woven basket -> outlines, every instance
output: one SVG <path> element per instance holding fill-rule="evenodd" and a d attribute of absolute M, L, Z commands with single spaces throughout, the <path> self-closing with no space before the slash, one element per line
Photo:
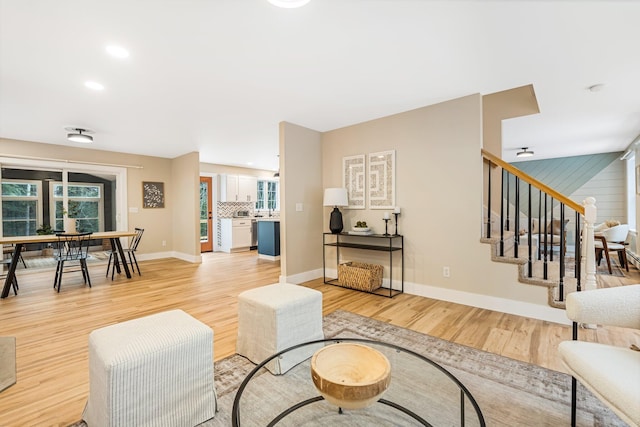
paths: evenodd
<path fill-rule="evenodd" d="M 339 285 L 343 287 L 366 291 L 372 291 L 382 287 L 382 282 L 383 266 L 381 265 L 356 262 L 348 262 L 338 265 L 338 279 Z"/>

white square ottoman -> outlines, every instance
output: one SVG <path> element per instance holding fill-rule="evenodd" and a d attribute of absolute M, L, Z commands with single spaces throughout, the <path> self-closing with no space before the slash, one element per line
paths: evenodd
<path fill-rule="evenodd" d="M 324 338 L 322 326 L 322 292 L 301 286 L 289 284 L 273 284 L 243 292 L 238 296 L 238 322 L 237 353 L 257 364 L 278 352 L 295 345 Z M 312 355 L 321 345 L 309 346 L 286 353 L 268 363 L 265 367 L 273 374 L 283 374 L 296 365 Z"/>
<path fill-rule="evenodd" d="M 181 310 L 172 310 L 100 328 L 91 332 L 89 338 L 89 371 L 90 393 L 82 418 L 89 426 L 194 426 L 214 417 L 216 409 L 213 364 L 213 332 L 211 328 Z"/>

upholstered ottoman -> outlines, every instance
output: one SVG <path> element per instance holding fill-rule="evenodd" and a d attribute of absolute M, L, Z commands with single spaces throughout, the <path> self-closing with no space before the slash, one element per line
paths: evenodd
<path fill-rule="evenodd" d="M 181 310 L 172 310 L 100 328 L 91 332 L 89 338 L 89 375 L 90 387 L 89 396 L 83 415 L 84 421 L 90 426 L 194 426 L 214 417 L 216 409 L 213 366 L 213 330 Z"/>
<path fill-rule="evenodd" d="M 324 338 L 322 326 L 322 293 L 305 287 L 289 284 L 273 284 L 243 292 L 239 295 L 237 353 L 246 357 L 254 363 L 259 363 L 278 352 L 295 345 Z M 268 363 L 265 367 L 274 374 L 283 374 L 291 368 L 311 356 L 321 345 L 309 346 L 286 353 Z"/>

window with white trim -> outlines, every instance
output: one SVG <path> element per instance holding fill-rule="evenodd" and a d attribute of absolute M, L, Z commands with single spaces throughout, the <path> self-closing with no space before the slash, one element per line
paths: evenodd
<path fill-rule="evenodd" d="M 42 194 L 40 181 L 2 179 L 2 226 L 3 236 L 8 237 L 12 236 L 35 235 L 40 223 L 42 222 Z"/>
<path fill-rule="evenodd" d="M 279 211 L 279 194 L 278 189 L 279 183 L 278 181 L 258 180 L 257 185 L 257 193 L 256 210 L 266 210 Z"/>
<path fill-rule="evenodd" d="M 76 230 L 83 232 L 95 232 L 104 231 L 104 218 L 103 214 L 104 196 L 103 185 L 98 183 L 79 183 L 75 182 L 67 184 L 68 190 L 68 212 L 64 212 L 63 202 L 64 188 L 62 182 L 51 182 L 50 187 L 52 196 L 50 199 L 51 224 L 55 224 L 54 229 L 59 230 L 63 230 L 65 213 L 71 218 L 76 218 Z"/>

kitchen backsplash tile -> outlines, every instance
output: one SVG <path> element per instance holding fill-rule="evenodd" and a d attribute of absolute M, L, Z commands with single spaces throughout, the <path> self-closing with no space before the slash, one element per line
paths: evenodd
<path fill-rule="evenodd" d="M 232 218 L 235 212 L 239 210 L 248 210 L 252 216 L 253 214 L 255 206 L 255 202 L 217 202 L 217 214 L 218 218 Z"/>

